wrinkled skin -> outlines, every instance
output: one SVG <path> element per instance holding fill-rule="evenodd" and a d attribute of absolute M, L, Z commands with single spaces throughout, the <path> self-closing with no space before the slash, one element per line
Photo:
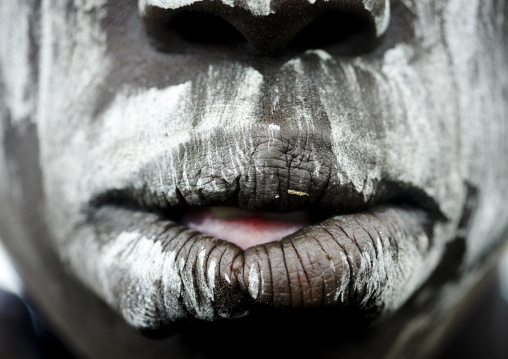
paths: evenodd
<path fill-rule="evenodd" d="M 502 0 L 471 1 L 455 0 L 393 0 L 390 7 L 383 1 L 233 1 L 173 2 L 101 0 L 11 1 L 0 3 L 0 33 L 3 40 L 0 47 L 0 236 L 17 262 L 28 291 L 74 351 L 88 357 L 129 358 L 261 355 L 272 345 L 272 355 L 337 357 L 424 357 L 434 352 L 462 302 L 495 264 L 504 245 L 508 226 L 508 105 L 507 2 Z M 173 213 L 192 207 L 232 205 L 247 211 L 288 212 L 305 209 L 327 213 L 328 219 L 277 242 L 246 249 L 187 229 L 171 221 Z M 166 21 L 183 6 L 222 17 L 241 31 L 240 41 L 214 39 L 204 44 L 180 38 L 166 28 Z M 312 43 L 331 34 L 315 32 L 310 41 L 291 44 L 291 40 L 318 15 L 333 13 L 358 19 L 340 28 L 347 36 L 350 26 L 362 36 Z M 287 190 L 297 190 L 309 195 L 293 196 Z M 143 334 L 164 338 L 154 341 Z M 187 28 L 200 28 L 200 21 Z"/>

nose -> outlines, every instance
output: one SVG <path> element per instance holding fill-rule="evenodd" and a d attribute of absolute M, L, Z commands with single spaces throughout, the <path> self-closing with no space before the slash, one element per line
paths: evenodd
<path fill-rule="evenodd" d="M 166 36 L 171 29 L 180 31 L 180 36 L 195 42 L 222 43 L 243 38 L 252 52 L 269 55 L 278 53 L 289 46 L 313 48 L 331 45 L 335 42 L 349 41 L 353 39 L 358 42 L 368 42 L 381 37 L 387 29 L 390 16 L 390 0 L 139 0 L 139 10 L 148 32 L 158 38 Z"/>

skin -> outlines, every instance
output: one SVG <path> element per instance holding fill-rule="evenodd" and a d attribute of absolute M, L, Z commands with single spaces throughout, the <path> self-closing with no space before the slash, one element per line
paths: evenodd
<path fill-rule="evenodd" d="M 183 357 L 252 356 L 281 355 L 335 357 L 425 357 L 432 354 L 471 291 L 495 264 L 504 245 L 508 228 L 508 160 L 508 90 L 507 3 L 501 0 L 475 1 L 390 1 L 285 1 L 205 2 L 88 0 L 89 1 L 3 1 L 0 5 L 0 37 L 13 39 L 0 45 L 0 235 L 17 262 L 28 291 L 75 352 L 87 357 Z M 238 247 L 170 224 L 160 218 L 191 207 L 231 205 L 247 211 L 288 212 L 305 209 L 327 213 L 328 221 L 278 242 L 242 250 Z M 202 44 L 183 39 L 166 30 L 166 20 L 191 8 L 222 17 L 241 32 L 241 43 L 217 40 Z M 331 38 L 331 33 L 314 32 L 310 42 L 290 42 L 318 16 L 335 12 L 357 19 L 340 30 L 346 34 L 314 48 L 312 38 Z M 163 337 L 157 342 L 143 335 Z M 320 343 L 304 346 L 285 343 Z"/>

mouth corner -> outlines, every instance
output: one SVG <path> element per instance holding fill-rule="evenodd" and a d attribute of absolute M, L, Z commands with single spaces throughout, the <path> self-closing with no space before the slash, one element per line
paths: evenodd
<path fill-rule="evenodd" d="M 139 330 L 159 336 L 173 322 L 192 320 L 216 321 L 222 318 L 236 318 L 252 311 L 281 313 L 315 311 L 329 313 L 356 313 L 365 318 L 376 318 L 399 308 L 424 279 L 419 269 L 429 265 L 433 227 L 438 222 L 446 220 L 436 203 L 424 191 L 398 184 L 389 186 L 368 201 L 358 194 L 354 202 L 343 207 L 344 197 L 319 206 L 322 193 L 306 189 L 286 194 L 307 202 L 296 207 L 300 211 L 289 211 L 287 206 L 274 212 L 269 205 L 266 211 L 238 206 L 238 191 L 232 191 L 230 197 L 200 194 L 201 202 L 189 200 L 180 192 L 177 206 L 172 206 L 171 195 L 154 192 L 147 187 L 107 191 L 91 200 L 88 225 L 94 228 L 100 248 L 96 258 L 105 258 L 104 263 L 88 270 L 121 278 L 123 287 L 90 285 L 112 306 L 121 312 L 129 323 Z M 278 232 L 278 237 L 249 243 L 235 240 L 207 231 L 194 224 L 208 221 L 206 228 L 221 227 L 221 233 L 235 232 L 238 238 L 246 228 L 256 227 L 272 233 Z M 227 208 L 217 208 L 217 203 L 228 204 Z M 153 319 L 154 304 L 159 315 Z M 331 205 L 338 205 L 331 211 Z"/>
<path fill-rule="evenodd" d="M 86 211 L 90 219 L 101 207 L 110 206 L 155 214 L 166 220 L 184 225 L 190 228 L 196 228 L 195 222 L 210 219 L 224 220 L 230 222 L 236 221 L 240 224 L 246 224 L 248 219 L 259 219 L 282 223 L 302 223 L 301 228 L 322 222 L 335 216 L 355 214 L 386 206 L 421 210 L 427 218 L 427 222 L 431 224 L 448 222 L 448 218 L 444 214 L 437 203 L 425 190 L 403 182 L 386 180 L 380 183 L 373 194 L 367 195 L 357 191 L 349 185 L 339 185 L 334 189 L 327 185 L 327 192 L 320 188 L 280 190 L 269 194 L 261 189 L 255 197 L 249 197 L 245 190 L 238 185 L 225 192 L 221 191 L 214 193 L 203 192 L 197 189 L 196 193 L 176 187 L 171 191 L 152 191 L 149 185 L 108 190 L 93 196 L 89 202 Z M 252 225 L 262 225 L 261 221 L 252 221 Z"/>

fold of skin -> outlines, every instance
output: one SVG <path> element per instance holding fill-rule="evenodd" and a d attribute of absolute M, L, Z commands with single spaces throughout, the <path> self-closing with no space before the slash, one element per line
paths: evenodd
<path fill-rule="evenodd" d="M 375 50 L 358 56 L 344 56 L 340 47 L 287 51 L 274 58 L 254 55 L 241 47 L 196 45 L 173 39 L 170 52 L 158 52 L 146 35 L 136 2 L 105 0 L 59 2 L 50 0 L 41 2 L 0 2 L 0 36 L 19 40 L 1 43 L 0 57 L 0 204 L 0 235 L 16 259 L 29 290 L 63 335 L 83 354 L 90 357 L 205 357 L 238 353 L 242 338 L 264 338 L 265 331 L 273 336 L 274 356 L 284 353 L 295 356 L 318 352 L 322 356 L 425 357 L 437 344 L 450 315 L 493 264 L 506 238 L 508 218 L 508 141 L 506 94 L 508 90 L 506 31 L 506 1 L 391 1 L 390 25 Z M 249 211 L 325 210 L 330 218 L 276 242 L 241 250 L 236 246 L 181 227 L 165 215 L 173 209 L 230 204 Z M 278 335 L 290 341 L 290 332 L 303 344 L 306 337 L 326 341 L 321 347 L 289 348 L 275 339 Z M 143 337 L 131 327 L 153 335 L 171 335 L 158 343 Z M 187 330 L 186 323 L 203 325 L 202 321 L 215 320 L 203 330 Z M 319 320 L 299 323 L 291 318 L 316 314 Z M 288 190 L 306 192 L 310 196 L 290 196 Z M 251 349 L 252 355 L 263 352 L 262 346 Z M 219 352 L 210 349 L 225 340 Z M 210 344 L 202 348 L 195 345 L 200 340 Z M 361 330 L 374 321 L 377 325 L 366 331 Z M 224 324 L 222 318 L 238 318 Z"/>

